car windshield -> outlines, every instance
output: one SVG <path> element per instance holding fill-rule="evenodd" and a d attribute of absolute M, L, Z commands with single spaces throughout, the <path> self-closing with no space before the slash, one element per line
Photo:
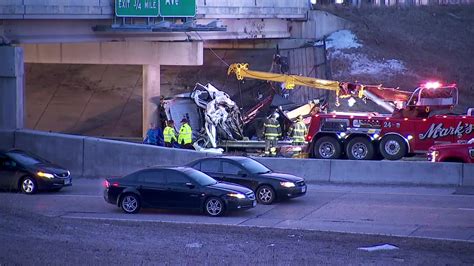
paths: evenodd
<path fill-rule="evenodd" d="M 30 154 L 15 152 L 8 152 L 7 155 L 14 160 L 24 165 L 33 165 L 41 163 L 46 163 L 47 161 L 38 157 L 34 156 Z"/>
<path fill-rule="evenodd" d="M 185 172 L 187 173 L 189 177 L 202 186 L 207 186 L 212 185 L 218 183 L 216 180 L 209 176 L 199 171 L 193 169 L 189 169 L 189 170 Z"/>
<path fill-rule="evenodd" d="M 262 164 L 252 159 L 246 158 L 238 162 L 248 171 L 253 174 L 260 174 L 271 173 L 271 170 Z"/>

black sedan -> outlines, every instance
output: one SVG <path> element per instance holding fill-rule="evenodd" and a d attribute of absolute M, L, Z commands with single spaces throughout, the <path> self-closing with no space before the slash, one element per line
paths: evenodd
<path fill-rule="evenodd" d="M 256 206 L 255 194 L 249 189 L 235 184 L 221 183 L 201 172 L 189 167 L 154 167 L 135 172 L 122 178 L 114 178 L 106 179 L 105 183 L 104 198 L 107 202 L 119 206 L 126 213 L 135 213 L 139 211 L 141 207 L 149 207 L 167 209 L 190 209 L 201 210 L 211 216 L 221 216 L 227 211 L 252 208 Z"/>
<path fill-rule="evenodd" d="M 58 191 L 65 186 L 72 186 L 71 177 L 69 171 L 44 159 L 37 156 L 21 150 L 11 150 L 6 152 L 0 152 L 0 189 L 15 190 L 19 190 L 26 194 L 33 194 L 40 190 L 45 190 Z"/>
<path fill-rule="evenodd" d="M 291 198 L 297 197 L 305 195 L 307 187 L 303 178 L 292 175 L 274 172 L 262 164 L 248 157 L 230 156 L 219 157 L 200 159 L 193 162 L 188 165 L 193 168 L 199 170 L 220 181 L 235 183 L 252 189 L 256 194 L 259 203 L 266 204 L 272 204 L 276 199 Z"/>

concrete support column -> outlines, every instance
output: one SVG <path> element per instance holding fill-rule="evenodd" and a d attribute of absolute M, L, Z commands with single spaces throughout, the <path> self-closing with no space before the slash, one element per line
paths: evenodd
<path fill-rule="evenodd" d="M 160 100 L 160 65 L 143 65 L 143 136 L 145 136 L 151 122 L 158 124 L 159 119 L 157 110 Z"/>
<path fill-rule="evenodd" d="M 23 49 L 20 47 L 4 46 L 0 46 L 0 130 L 13 130 L 23 128 L 24 122 L 24 72 Z"/>

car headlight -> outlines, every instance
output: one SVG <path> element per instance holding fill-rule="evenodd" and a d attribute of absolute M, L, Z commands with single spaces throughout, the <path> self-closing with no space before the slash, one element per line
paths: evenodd
<path fill-rule="evenodd" d="M 438 157 L 439 153 L 438 151 L 432 151 L 431 154 L 431 162 L 436 162 L 436 158 Z"/>
<path fill-rule="evenodd" d="M 240 193 L 230 193 L 226 195 L 230 196 L 228 197 L 232 197 L 240 199 L 244 199 L 245 197 L 245 195 Z"/>
<path fill-rule="evenodd" d="M 295 187 L 295 184 L 292 182 L 280 182 L 280 185 L 287 188 Z"/>
<path fill-rule="evenodd" d="M 39 172 L 36 174 L 41 177 L 43 177 L 50 178 L 50 179 L 54 178 L 54 175 L 49 173 Z"/>

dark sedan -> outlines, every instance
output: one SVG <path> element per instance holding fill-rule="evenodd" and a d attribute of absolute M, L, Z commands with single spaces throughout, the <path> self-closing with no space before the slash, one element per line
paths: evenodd
<path fill-rule="evenodd" d="M 188 209 L 201 210 L 211 216 L 221 216 L 227 211 L 252 208 L 256 206 L 255 194 L 249 189 L 235 184 L 221 183 L 201 172 L 189 167 L 155 167 L 138 171 L 122 178 L 114 178 L 106 179 L 105 184 L 104 198 L 107 202 L 121 207 L 124 212 L 129 213 L 135 213 L 139 211 L 141 207 L 149 207 L 167 209 Z"/>
<path fill-rule="evenodd" d="M 263 204 L 272 204 L 276 199 L 291 198 L 297 197 L 305 195 L 307 187 L 303 178 L 292 175 L 274 172 L 262 164 L 248 157 L 230 156 L 219 157 L 200 159 L 189 164 L 193 168 L 199 170 L 220 181 L 235 183 L 252 189 L 255 193 L 259 202 Z"/>
<path fill-rule="evenodd" d="M 19 190 L 27 194 L 33 194 L 40 190 L 45 190 L 58 191 L 65 186 L 71 186 L 72 183 L 69 171 L 42 158 L 24 151 L 18 150 L 11 150 L 6 152 L 0 152 L 0 188 L 10 190 Z"/>

